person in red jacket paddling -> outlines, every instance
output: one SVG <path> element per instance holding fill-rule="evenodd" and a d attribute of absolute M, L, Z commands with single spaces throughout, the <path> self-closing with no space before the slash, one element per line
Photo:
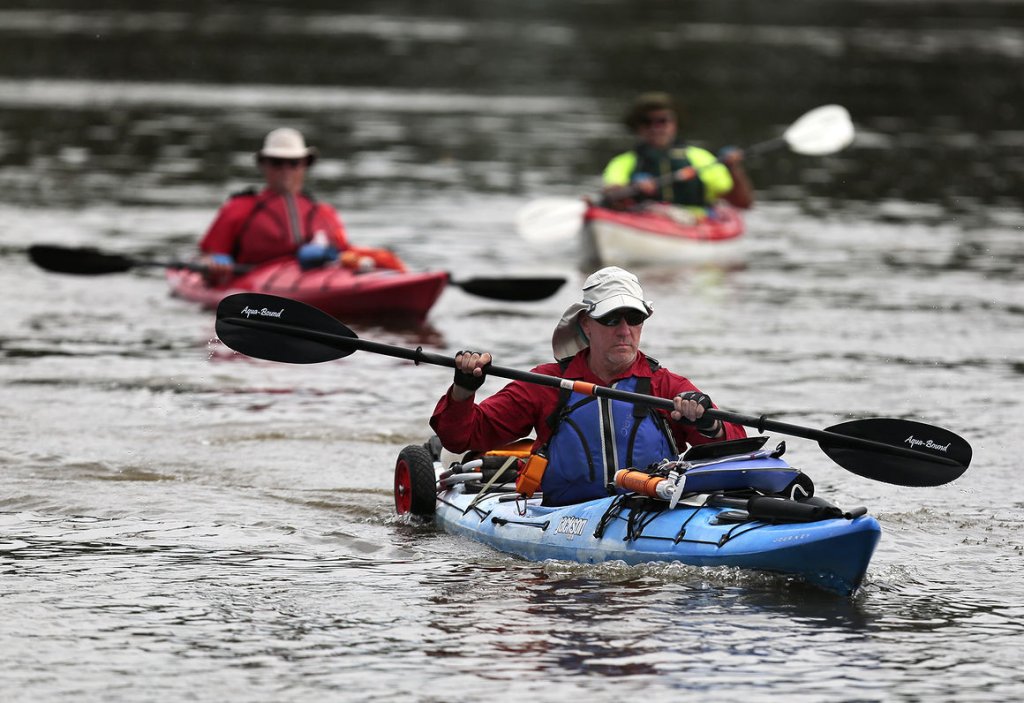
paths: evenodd
<path fill-rule="evenodd" d="M 231 277 L 235 264 L 257 264 L 285 257 L 297 257 L 302 268 L 311 268 L 339 260 L 342 265 L 354 268 L 392 268 L 404 271 L 402 263 L 389 251 L 354 247 L 348 242 L 343 224 L 334 208 L 318 201 L 303 189 L 308 170 L 316 160 L 317 150 L 306 145 L 303 135 L 295 129 L 283 127 L 267 133 L 262 147 L 256 154 L 256 161 L 265 182 L 263 190 L 250 189 L 234 195 L 223 206 L 199 245 L 211 281 L 219 282 Z"/>
<path fill-rule="evenodd" d="M 686 378 L 670 372 L 638 349 L 644 322 L 654 310 L 634 275 L 618 267 L 607 267 L 592 274 L 584 283 L 582 301 L 567 308 L 553 334 L 552 346 L 557 362 L 536 367 L 533 372 L 672 399 L 675 409 L 670 413 L 625 402 L 515 381 L 477 405 L 473 396 L 484 381 L 491 353 L 458 352 L 454 382 L 438 403 L 429 422 L 446 449 L 455 452 L 486 451 L 536 432 L 533 450 L 548 459 L 540 484 L 545 505 L 564 505 L 602 497 L 614 491 L 614 474 L 620 468 L 645 468 L 666 458 L 674 458 L 688 445 L 746 437 L 742 426 L 703 416 L 706 409 L 715 407 L 710 398 Z"/>

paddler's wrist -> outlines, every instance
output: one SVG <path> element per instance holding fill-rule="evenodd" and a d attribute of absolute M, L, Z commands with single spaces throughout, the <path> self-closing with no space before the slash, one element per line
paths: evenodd
<path fill-rule="evenodd" d="M 464 402 L 471 399 L 475 396 L 475 391 L 464 388 L 456 384 L 452 384 L 449 391 L 450 398 L 455 402 Z"/>
<path fill-rule="evenodd" d="M 701 435 L 710 439 L 717 439 L 724 435 L 724 423 L 720 420 L 716 419 L 714 425 L 710 428 L 705 430 L 699 429 L 697 430 Z"/>

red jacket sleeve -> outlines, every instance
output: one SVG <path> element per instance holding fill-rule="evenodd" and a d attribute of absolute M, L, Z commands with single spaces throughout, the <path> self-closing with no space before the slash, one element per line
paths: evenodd
<path fill-rule="evenodd" d="M 446 449 L 453 452 L 484 451 L 530 435 L 536 429 L 538 433 L 538 443 L 542 443 L 546 437 L 546 419 L 557 403 L 557 390 L 519 382 L 512 382 L 490 397 L 478 404 L 471 398 L 461 402 L 451 399 L 451 387 L 437 404 L 430 420 L 430 425 Z"/>
<path fill-rule="evenodd" d="M 215 219 L 199 244 L 200 251 L 205 254 L 225 254 L 234 256 L 235 252 L 237 239 L 244 221 L 253 207 L 255 199 L 251 197 L 239 196 L 231 199 L 221 207 Z"/>

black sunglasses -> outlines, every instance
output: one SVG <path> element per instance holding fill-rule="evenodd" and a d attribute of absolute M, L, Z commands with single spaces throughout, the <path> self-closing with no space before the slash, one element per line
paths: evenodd
<path fill-rule="evenodd" d="M 639 124 L 642 126 L 663 126 L 668 124 L 671 120 L 671 118 L 663 116 L 657 117 L 644 117 L 639 120 Z"/>
<path fill-rule="evenodd" d="M 295 168 L 307 163 L 308 159 L 304 158 L 297 159 L 293 158 L 261 157 L 260 161 L 272 167 L 283 167 L 285 166 Z"/>
<path fill-rule="evenodd" d="M 629 326 L 637 326 L 643 323 L 647 319 L 648 315 L 636 310 L 617 310 L 604 316 L 597 318 L 592 318 L 601 325 L 609 327 L 614 327 L 618 325 L 623 318 Z"/>

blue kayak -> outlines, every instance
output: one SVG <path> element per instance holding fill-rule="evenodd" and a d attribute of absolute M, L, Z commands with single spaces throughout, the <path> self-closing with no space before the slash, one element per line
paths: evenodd
<path fill-rule="evenodd" d="M 443 467 L 438 446 L 430 443 L 403 448 L 395 467 L 396 510 L 431 517 L 441 529 L 530 560 L 562 560 L 589 564 L 617 560 L 633 565 L 655 562 L 674 562 L 703 567 L 737 567 L 787 575 L 836 593 L 850 595 L 860 586 L 880 536 L 879 523 L 862 508 L 846 512 L 813 495 L 813 485 L 804 474 L 765 450 L 735 454 L 709 456 L 666 462 L 676 480 L 685 477 L 675 501 L 629 492 L 558 508 L 544 505 L 541 495 L 527 499 L 514 492 L 515 464 L 528 450 L 528 444 Z M 501 464 L 511 469 L 499 476 Z"/>

